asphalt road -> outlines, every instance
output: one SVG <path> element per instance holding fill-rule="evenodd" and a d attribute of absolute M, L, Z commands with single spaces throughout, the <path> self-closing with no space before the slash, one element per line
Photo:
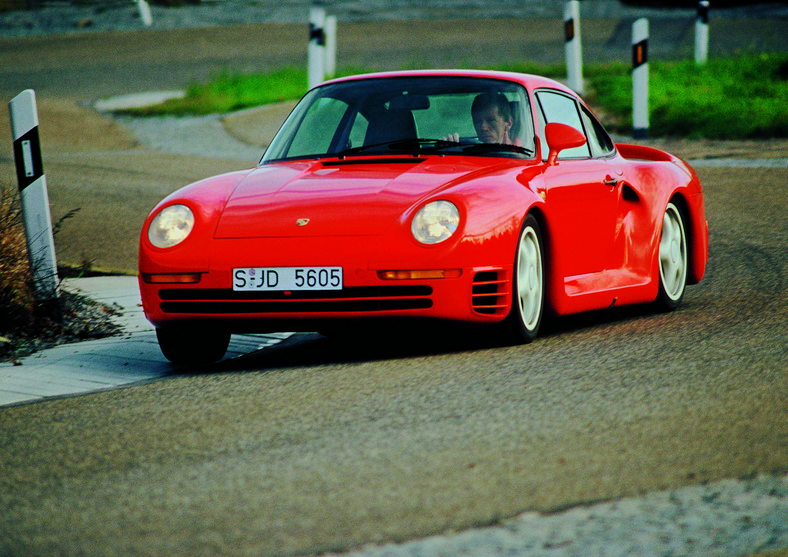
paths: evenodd
<path fill-rule="evenodd" d="M 781 186 L 709 183 L 709 215 L 713 219 L 711 263 L 707 280 L 688 291 L 686 302 L 676 313 L 655 315 L 641 308 L 562 320 L 530 346 L 500 346 L 489 334 L 429 335 L 422 339 L 387 337 L 333 339 L 298 334 L 289 344 L 203 371 L 133 388 L 0 410 L 0 501 L 0 553 L 34 555 L 62 554 L 273 555 L 308 554 L 370 542 L 398 540 L 490 523 L 526 510 L 554 511 L 577 505 L 721 479 L 788 473 L 788 324 L 785 257 L 788 235 L 782 204 L 786 172 Z M 733 204 L 743 186 L 759 194 Z"/>
<path fill-rule="evenodd" d="M 707 278 L 688 290 L 684 305 L 672 314 L 653 314 L 646 308 L 622 309 L 556 321 L 531 346 L 500 346 L 494 335 L 475 332 L 341 338 L 298 335 L 280 346 L 192 374 L 176 373 L 167 380 L 128 389 L 0 409 L 0 555 L 218 555 L 301 555 L 491 523 L 526 510 L 554 511 L 576 505 L 720 479 L 788 474 L 788 220 L 785 209 L 788 168 L 700 168 L 711 229 L 711 254 Z M 121 70 L 92 72 L 96 82 L 56 78 L 111 65 L 110 52 L 88 58 L 67 55 L 69 40 L 41 42 L 23 50 L 41 68 L 30 74 L 52 92 L 39 100 L 41 110 L 60 119 L 42 132 L 54 214 L 62 214 L 77 201 L 83 209 L 65 226 L 81 232 L 60 238 L 59 252 L 95 261 L 98 266 L 125 269 L 133 262 L 140 218 L 163 194 L 196 178 L 238 167 L 237 160 L 166 154 L 143 148 L 118 124 L 78 105 L 88 99 L 134 89 L 137 79 L 125 64 L 129 50 L 115 50 Z M 758 156 L 758 144 L 716 145 L 675 143 L 677 150 L 719 156 Z M 0 180 L 14 184 L 8 155 L 0 159 Z M 3 85 L 20 79 L 3 54 Z M 174 39 L 159 59 L 180 48 Z M 60 70 L 45 78 L 47 65 Z"/>

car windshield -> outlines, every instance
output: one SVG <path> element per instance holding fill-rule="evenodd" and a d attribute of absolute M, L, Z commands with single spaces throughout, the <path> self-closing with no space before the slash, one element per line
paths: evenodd
<path fill-rule="evenodd" d="M 526 92 L 521 85 L 504 80 L 466 77 L 419 76 L 415 77 L 381 77 L 328 84 L 312 90 L 301 100 L 277 134 L 263 157 L 262 163 L 291 159 L 425 153 L 436 152 L 483 156 L 534 158 L 534 129 Z"/>

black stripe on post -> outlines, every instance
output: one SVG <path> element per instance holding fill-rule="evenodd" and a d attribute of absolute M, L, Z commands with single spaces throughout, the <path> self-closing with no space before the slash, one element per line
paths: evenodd
<path fill-rule="evenodd" d="M 19 190 L 21 191 L 44 175 L 43 166 L 38 129 L 37 125 L 13 142 L 13 147 Z"/>
<path fill-rule="evenodd" d="M 309 38 L 310 42 L 314 41 L 316 45 L 322 46 L 326 46 L 326 35 L 324 29 L 317 27 L 314 23 L 310 23 L 309 30 Z"/>
<path fill-rule="evenodd" d="M 574 19 L 570 18 L 564 22 L 565 38 L 565 42 L 571 42 L 575 37 L 575 32 Z"/>
<path fill-rule="evenodd" d="M 709 20 L 709 1 L 700 1 L 698 4 L 697 17 L 700 22 L 704 24 L 708 24 Z"/>
<path fill-rule="evenodd" d="M 648 59 L 648 39 L 639 42 L 633 45 L 633 68 L 637 68 L 647 63 Z"/>

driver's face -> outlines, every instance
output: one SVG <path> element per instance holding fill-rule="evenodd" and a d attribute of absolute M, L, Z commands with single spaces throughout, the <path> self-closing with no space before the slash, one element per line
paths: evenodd
<path fill-rule="evenodd" d="M 506 120 L 500 115 L 498 107 L 493 105 L 481 109 L 472 113 L 473 122 L 478 138 L 485 143 L 505 143 L 507 140 L 507 134 L 512 125 L 512 119 Z"/>

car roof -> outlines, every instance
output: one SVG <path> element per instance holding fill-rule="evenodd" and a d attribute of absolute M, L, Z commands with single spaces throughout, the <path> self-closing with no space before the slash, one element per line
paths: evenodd
<path fill-rule="evenodd" d="M 552 79 L 536 75 L 512 72 L 488 70 L 440 69 L 426 70 L 391 71 L 361 74 L 334 79 L 325 82 L 320 85 L 360 80 L 380 78 L 403 77 L 478 77 L 518 82 L 530 90 L 545 88 L 557 89 L 574 95 L 573 91 L 561 83 Z"/>

